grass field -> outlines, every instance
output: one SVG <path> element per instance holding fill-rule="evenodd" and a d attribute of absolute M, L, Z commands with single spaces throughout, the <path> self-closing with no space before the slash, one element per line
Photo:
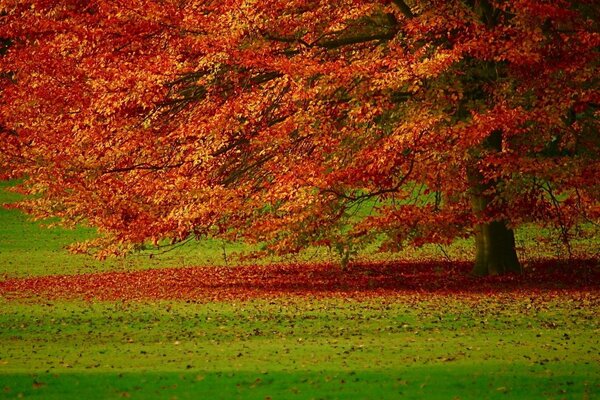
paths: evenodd
<path fill-rule="evenodd" d="M 405 263 L 360 268 L 343 275 L 334 266 L 280 268 L 269 274 L 268 269 L 252 267 L 235 270 L 223 268 L 222 243 L 204 243 L 150 258 L 145 255 L 104 263 L 65 253 L 64 245 L 94 233 L 89 230 L 44 230 L 14 210 L 0 210 L 0 398 L 79 399 L 397 399 L 592 399 L 600 397 L 600 286 L 597 261 L 557 266 L 550 275 L 531 271 L 521 279 L 477 281 L 463 276 L 466 266 L 444 260 L 436 247 L 407 254 Z M 548 247 L 535 252 L 528 250 L 530 269 L 550 267 L 534 262 L 552 250 Z M 468 258 L 468 243 L 459 243 L 447 250 L 452 258 Z M 214 266 L 211 273 L 194 273 L 192 269 L 161 269 L 198 264 Z M 599 244 L 593 236 L 577 245 L 585 252 Z M 425 258 L 441 260 L 417 269 L 410 261 Z M 520 234 L 522 242 L 535 233 L 527 229 Z M 3 192 L 0 202 L 11 201 L 12 195 Z M 387 271 L 396 265 L 402 272 Z M 118 271 L 103 276 L 99 271 Z"/>
<path fill-rule="evenodd" d="M 599 393 L 598 340 L 600 327 L 590 308 L 598 306 L 597 299 L 586 297 L 577 301 L 516 299 L 469 300 L 446 298 L 404 302 L 377 298 L 367 301 L 291 299 L 284 300 L 202 304 L 179 302 L 130 303 L 37 302 L 24 304 L 3 303 L 0 318 L 2 349 L 0 384 L 4 398 L 91 398 L 200 398 L 314 398 L 455 398 L 595 398 Z"/>

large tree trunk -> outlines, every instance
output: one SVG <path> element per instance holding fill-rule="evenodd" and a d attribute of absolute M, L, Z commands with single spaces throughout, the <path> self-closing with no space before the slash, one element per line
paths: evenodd
<path fill-rule="evenodd" d="M 498 275 L 509 273 L 521 273 L 522 269 L 516 253 L 514 231 L 508 227 L 505 220 L 497 220 L 476 225 L 475 234 L 476 257 L 472 273 L 477 276 Z M 494 181 L 486 181 L 477 167 L 478 156 L 474 156 L 467 171 L 468 179 L 471 187 L 470 192 L 473 211 L 476 216 L 481 217 L 485 214 L 486 209 L 492 200 L 492 195 L 488 192 L 498 184 Z M 502 132 L 494 131 L 483 144 L 484 151 L 501 151 Z"/>
<path fill-rule="evenodd" d="M 473 274 L 478 276 L 495 275 L 500 275 L 508 273 L 521 273 L 522 269 L 517 256 L 515 248 L 514 230 L 507 228 L 505 221 L 494 221 L 490 223 L 482 224 L 477 227 L 475 240 L 476 246 L 476 251 L 475 264 L 472 271 Z"/>
<path fill-rule="evenodd" d="M 498 275 L 514 272 L 521 273 L 522 269 L 516 253 L 514 231 L 508 227 L 506 220 L 498 220 L 487 223 L 479 224 L 475 230 L 476 257 L 472 273 L 479 276 Z M 489 193 L 497 187 L 498 181 L 486 181 L 477 166 L 481 156 L 487 152 L 501 152 L 503 135 L 501 130 L 496 130 L 490 134 L 476 153 L 471 154 L 471 159 L 467 170 L 473 211 L 476 216 L 483 217 L 488 206 L 492 200 L 493 195 Z M 498 11 L 489 0 L 466 1 L 479 16 L 482 22 L 491 28 L 498 23 Z M 476 76 L 481 74 L 481 81 L 485 82 L 485 77 L 494 82 L 498 77 L 499 64 L 495 62 L 489 62 L 482 65 Z M 477 93 L 482 88 L 478 88 L 473 92 Z M 469 115 L 463 110 L 465 118 Z"/>

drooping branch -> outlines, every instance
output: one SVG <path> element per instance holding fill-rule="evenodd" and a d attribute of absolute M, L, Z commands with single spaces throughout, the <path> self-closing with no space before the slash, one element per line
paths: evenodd
<path fill-rule="evenodd" d="M 186 108 L 189 104 L 200 101 L 206 97 L 208 91 L 206 85 L 198 85 L 194 83 L 200 78 L 208 73 L 205 71 L 196 71 L 185 74 L 176 80 L 167 83 L 166 86 L 170 88 L 165 100 L 158 104 L 158 109 L 166 109 L 166 114 L 174 115 Z M 265 72 L 259 72 L 249 77 L 246 82 L 248 87 L 263 84 L 283 76 L 283 74 L 277 71 L 267 71 Z M 218 85 L 225 88 L 229 85 L 233 87 L 227 80 L 222 80 Z"/>
<path fill-rule="evenodd" d="M 107 174 L 129 172 L 139 170 L 155 171 L 178 168 L 181 167 L 184 163 L 170 164 L 160 165 L 156 165 L 145 163 L 141 163 L 139 164 L 132 165 L 125 167 L 120 167 L 103 170 L 101 174 Z"/>
<path fill-rule="evenodd" d="M 331 193 L 339 197 L 353 202 L 360 201 L 367 199 L 384 195 L 398 192 L 403 185 L 407 182 L 411 175 L 414 168 L 415 160 L 416 159 L 412 158 L 410 163 L 409 168 L 405 175 L 401 178 L 399 182 L 395 185 L 393 187 L 380 189 L 372 192 L 364 193 L 357 195 L 350 195 L 346 194 L 334 189 L 329 188 L 321 190 L 322 193 Z"/>

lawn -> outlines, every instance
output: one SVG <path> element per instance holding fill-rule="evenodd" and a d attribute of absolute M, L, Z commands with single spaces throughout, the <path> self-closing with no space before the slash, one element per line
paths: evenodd
<path fill-rule="evenodd" d="M 600 397 L 600 274 L 597 260 L 550 262 L 541 260 L 550 246 L 526 259 L 527 271 L 523 277 L 475 279 L 465 274 L 470 266 L 459 257 L 469 244 L 459 243 L 447 249 L 449 261 L 436 248 L 410 253 L 401 261 L 364 261 L 343 272 L 323 256 L 312 264 L 247 265 L 234 268 L 224 265 L 221 243 L 203 243 L 149 258 L 148 254 L 102 263 L 85 256 L 71 256 L 62 248 L 74 240 L 94 235 L 88 228 L 72 231 L 44 229 L 12 209 L 0 211 L 0 398 L 81 399 L 296 399 L 378 399 L 382 398 L 449 399 L 592 399 Z M 578 246 L 591 248 L 599 244 L 593 235 Z M 12 196 L 4 192 L 2 202 L 10 201 Z M 188 267 L 194 265 L 211 265 L 204 269 Z M 533 231 L 524 230 L 521 241 Z"/>
<path fill-rule="evenodd" d="M 268 301 L 262 300 L 200 303 L 172 302 L 49 302 L 3 303 L 0 318 L 2 350 L 0 385 L 6 398 L 30 397 L 45 398 L 200 398 L 316 398 L 429 398 L 593 398 L 599 394 L 598 339 L 600 326 L 592 311 L 598 306 L 597 297 L 589 294 L 566 302 L 563 297 L 543 299 L 501 297 L 468 299 L 448 297 L 422 298 L 407 297 L 388 300 L 378 297 L 366 300 L 291 298 Z"/>

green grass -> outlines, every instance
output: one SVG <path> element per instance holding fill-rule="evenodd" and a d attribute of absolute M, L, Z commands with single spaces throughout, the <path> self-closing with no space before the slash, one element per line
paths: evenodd
<path fill-rule="evenodd" d="M 365 372 L 327 371 L 297 373 L 277 372 L 256 373 L 250 372 L 215 373 L 152 373 L 48 374 L 12 376 L 10 386 L 4 385 L 4 397 L 11 398 L 63 399 L 67 398 L 94 399 L 128 398 L 137 399 L 302 399 L 382 399 L 387 398 L 422 399 L 593 399 L 598 393 L 592 381 L 578 382 L 571 372 L 548 373 L 542 370 L 519 367 L 507 369 L 488 364 L 477 372 L 463 366 L 407 367 L 394 370 Z"/>
<path fill-rule="evenodd" d="M 532 303 L 530 299 L 517 299 L 501 302 L 491 299 L 474 302 L 457 299 L 428 300 L 410 304 L 378 298 L 363 302 L 336 299 L 316 300 L 295 298 L 282 300 L 203 304 L 175 302 L 139 303 L 3 303 L 0 318 L 0 397 L 79 398 L 197 398 L 202 394 L 208 398 L 395 398 L 401 394 L 403 398 L 593 398 L 600 393 L 600 368 L 597 362 L 599 324 L 579 302 L 543 301 Z"/>

